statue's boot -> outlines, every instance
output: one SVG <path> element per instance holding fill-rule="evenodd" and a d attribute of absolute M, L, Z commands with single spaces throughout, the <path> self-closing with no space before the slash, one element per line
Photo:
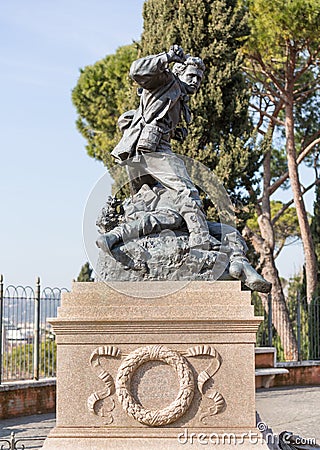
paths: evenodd
<path fill-rule="evenodd" d="M 110 252 L 115 246 L 121 242 L 125 243 L 132 240 L 137 239 L 142 236 L 146 236 L 153 233 L 157 233 L 161 232 L 161 225 L 157 219 L 151 214 L 146 213 L 141 219 L 129 222 L 123 223 L 121 225 L 114 228 L 106 234 L 102 235 L 97 239 L 96 243 L 98 247 L 102 250 L 106 252 Z"/>
<path fill-rule="evenodd" d="M 264 293 L 269 293 L 271 289 L 272 284 L 266 280 L 250 265 L 249 261 L 244 256 L 239 257 L 231 258 L 230 262 L 229 273 L 232 277 L 240 280 L 248 287 L 252 290 Z"/>
<path fill-rule="evenodd" d="M 191 249 L 210 250 L 211 245 L 210 242 L 210 236 L 208 227 L 206 219 L 204 213 L 200 211 L 194 211 L 190 213 L 183 214 L 183 219 L 185 220 L 189 233 L 189 245 Z"/>
<path fill-rule="evenodd" d="M 98 237 L 97 241 L 96 239 L 96 244 L 101 250 L 105 252 L 110 253 L 113 247 L 122 241 L 122 235 L 120 227 L 116 227 L 111 231 Z"/>

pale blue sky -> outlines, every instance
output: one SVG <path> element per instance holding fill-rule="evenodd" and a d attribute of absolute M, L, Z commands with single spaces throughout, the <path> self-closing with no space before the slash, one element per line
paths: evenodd
<path fill-rule="evenodd" d="M 40 275 L 44 285 L 70 287 L 71 280 L 77 276 L 82 265 L 87 260 L 82 237 L 82 219 L 87 199 L 93 187 L 105 171 L 103 165 L 86 156 L 85 143 L 75 127 L 76 112 L 71 102 L 71 91 L 77 81 L 80 68 L 93 63 L 116 50 L 120 46 L 139 39 L 142 29 L 142 10 L 143 0 L 62 0 L 3 0 L 0 4 L 0 65 L 1 107 L 0 118 L 1 135 L 0 210 L 1 223 L 0 244 L 0 273 L 4 274 L 6 281 L 15 284 L 33 284 L 36 276 Z M 281 264 L 282 275 L 286 276 L 299 268 L 301 264 L 301 248 L 296 246 Z"/>
<path fill-rule="evenodd" d="M 143 0 L 62 0 L 3 0 L 0 4 L 0 72 L 1 100 L 0 125 L 1 129 L 0 212 L 1 221 L 0 244 L 0 273 L 4 274 L 6 281 L 16 284 L 33 284 L 36 276 L 40 275 L 44 284 L 70 287 L 71 280 L 77 276 L 82 265 L 87 259 L 84 249 L 82 235 L 82 218 L 87 198 L 96 181 L 106 172 L 103 165 L 88 157 L 84 148 L 85 143 L 75 127 L 76 112 L 71 102 L 70 94 L 77 81 L 80 68 L 93 63 L 116 50 L 120 46 L 139 39 L 142 29 L 142 10 Z"/>

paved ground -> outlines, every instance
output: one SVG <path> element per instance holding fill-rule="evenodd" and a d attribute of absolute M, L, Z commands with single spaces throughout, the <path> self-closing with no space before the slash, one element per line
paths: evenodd
<path fill-rule="evenodd" d="M 304 438 L 315 438 L 320 446 L 320 387 L 302 387 L 262 389 L 257 392 L 256 401 L 256 408 L 263 422 L 271 428 L 274 433 L 278 434 L 283 431 L 290 431 Z"/>
<path fill-rule="evenodd" d="M 315 438 L 318 444 L 320 444 L 320 386 L 318 387 L 300 387 L 286 388 L 262 389 L 257 392 L 257 410 L 260 416 L 260 420 L 270 427 L 274 433 L 278 434 L 282 431 L 290 431 L 304 438 Z M 47 414 L 45 415 L 31 416 L 13 419 L 4 420 L 0 420 L 0 439 L 6 438 L 10 437 L 10 433 L 14 430 L 17 439 L 27 437 L 46 436 L 55 423 L 55 414 Z M 22 441 L 26 449 L 34 449 L 41 448 L 43 442 L 28 442 Z M 4 449 L 11 448 L 8 446 L 3 446 Z M 3 443 L 0 440 L 0 448 Z"/>
<path fill-rule="evenodd" d="M 2 444 L 4 449 L 10 449 L 9 445 L 1 441 L 1 439 L 10 439 L 10 434 L 14 431 L 16 439 L 40 437 L 46 437 L 49 432 L 55 425 L 55 413 L 50 414 L 46 414 L 29 416 L 4 420 L 0 420 L 0 450 Z M 17 445 L 17 448 L 21 448 L 22 443 L 26 449 L 37 449 L 42 447 L 43 441 L 21 441 L 21 445 Z"/>

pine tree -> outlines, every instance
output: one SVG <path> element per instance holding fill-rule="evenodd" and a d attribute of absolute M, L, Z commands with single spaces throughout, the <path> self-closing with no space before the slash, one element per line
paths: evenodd
<path fill-rule="evenodd" d="M 117 121 L 119 117 L 124 111 L 132 109 L 136 106 L 137 100 L 135 93 L 131 87 L 132 83 L 128 74 L 131 63 L 137 58 L 137 50 L 134 44 L 120 47 L 114 55 L 108 55 L 103 59 L 95 63 L 80 70 L 80 76 L 76 86 L 72 92 L 72 101 L 77 110 L 79 116 L 76 123 L 79 131 L 87 141 L 86 147 L 88 155 L 102 161 L 109 168 L 113 166 L 114 162 L 110 153 L 122 136 L 117 126 Z"/>
<path fill-rule="evenodd" d="M 259 233 L 252 232 L 249 227 L 245 227 L 246 236 L 250 238 L 257 252 L 261 254 L 262 273 L 266 279 L 272 282 L 272 295 L 276 312 L 274 316 L 275 327 L 280 333 L 286 356 L 290 348 L 298 349 L 286 305 L 282 285 L 274 259 L 276 224 L 294 201 L 299 224 L 300 234 L 304 246 L 306 265 L 305 273 L 307 297 L 310 302 L 316 283 L 316 266 L 310 230 L 304 203 L 303 193 L 312 188 L 314 181 L 304 188 L 300 183 L 298 168 L 317 148 L 320 142 L 319 121 L 319 97 L 317 93 L 319 82 L 318 60 L 320 55 L 319 26 L 320 15 L 319 0 L 280 0 L 268 2 L 264 0 L 242 0 L 242 4 L 248 9 L 248 19 L 251 31 L 249 39 L 245 42 L 244 51 L 246 56 L 244 68 L 252 88 L 251 110 L 256 112 L 254 120 L 264 148 L 262 171 L 263 183 L 262 195 L 256 204 L 259 228 Z M 279 187 L 288 187 L 289 179 L 293 196 L 275 216 L 271 215 L 271 197 Z M 289 341 L 285 336 L 289 331 Z"/>
<path fill-rule="evenodd" d="M 86 262 L 81 268 L 80 272 L 77 279 L 78 282 L 93 282 L 94 280 L 92 277 L 92 273 L 93 269 L 90 266 L 89 262 Z"/>
<path fill-rule="evenodd" d="M 248 9 L 249 23 L 251 27 L 250 37 L 245 44 L 246 64 L 245 70 L 253 85 L 253 96 L 255 97 L 250 106 L 258 113 L 258 128 L 267 136 L 276 138 L 282 135 L 285 139 L 286 169 L 276 180 L 272 180 L 270 168 L 271 149 L 264 156 L 264 188 L 262 204 L 270 202 L 270 196 L 289 178 L 299 224 L 301 239 L 303 244 L 306 267 L 307 295 L 309 303 L 316 289 L 317 279 L 316 258 L 303 194 L 313 185 L 304 188 L 301 183 L 298 166 L 318 148 L 320 140 L 319 123 L 319 98 L 318 91 L 320 76 L 318 66 L 320 54 L 319 28 L 320 24 L 320 7 L 319 0 L 280 0 L 269 2 L 262 0 L 241 0 Z M 270 208 L 262 207 L 263 211 L 261 215 L 270 216 Z M 266 228 L 263 237 L 269 239 Z"/>
<path fill-rule="evenodd" d="M 206 66 L 205 75 L 198 93 L 191 99 L 190 104 L 193 115 L 193 121 L 189 128 L 189 134 L 184 144 L 173 144 L 174 151 L 186 155 L 199 161 L 209 168 L 213 169 L 233 198 L 241 190 L 241 201 L 245 204 L 253 193 L 252 186 L 255 181 L 254 175 L 256 171 L 259 155 L 249 146 L 245 146 L 250 132 L 250 122 L 248 118 L 248 92 L 241 68 L 242 61 L 239 50 L 248 33 L 248 29 L 243 9 L 237 7 L 237 0 L 147 0 L 144 5 L 143 15 L 144 19 L 144 29 L 141 42 L 141 55 L 153 54 L 168 50 L 173 43 L 181 45 L 185 52 L 202 58 Z"/>

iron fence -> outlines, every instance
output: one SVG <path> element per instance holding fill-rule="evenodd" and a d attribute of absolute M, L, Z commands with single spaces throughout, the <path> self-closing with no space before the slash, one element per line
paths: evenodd
<path fill-rule="evenodd" d="M 57 316 L 57 309 L 60 304 L 61 293 L 68 289 L 52 288 L 41 289 L 40 278 L 37 279 L 35 288 L 28 286 L 4 286 L 3 277 L 0 274 L 0 382 L 33 379 L 37 380 L 41 378 L 52 377 L 56 376 L 56 349 L 55 336 L 51 326 L 46 319 Z"/>
<path fill-rule="evenodd" d="M 320 360 L 320 297 L 316 297 L 312 301 L 308 303 L 306 298 L 302 297 L 298 291 L 294 299 L 287 300 L 286 305 L 279 305 L 269 296 L 254 297 L 255 314 L 264 316 L 264 320 L 260 325 L 257 335 L 257 346 L 274 346 L 277 350 L 277 357 L 278 361 Z"/>
<path fill-rule="evenodd" d="M 43 442 L 46 438 L 45 436 L 41 437 L 26 437 L 16 438 L 16 436 L 15 432 L 11 432 L 10 437 L 6 438 L 0 438 L 0 443 L 1 445 L 0 450 L 15 450 L 36 449 L 41 448 Z M 1 444 L 2 441 L 5 444 Z M 41 445 L 40 443 L 41 440 Z"/>
<path fill-rule="evenodd" d="M 57 309 L 60 304 L 61 293 L 68 290 L 64 288 L 41 288 L 40 279 L 37 279 L 35 288 L 28 286 L 4 286 L 3 278 L 0 274 L 0 382 L 43 378 L 56 376 L 56 349 L 55 336 L 51 326 L 48 322 L 48 317 L 56 317 Z M 279 306 L 270 296 L 253 296 L 256 315 L 264 316 L 264 320 L 260 325 L 257 335 L 257 346 L 276 346 L 278 361 L 303 360 L 320 360 L 320 297 L 316 297 L 309 303 L 297 293 L 295 300 L 287 301 L 286 305 Z"/>

